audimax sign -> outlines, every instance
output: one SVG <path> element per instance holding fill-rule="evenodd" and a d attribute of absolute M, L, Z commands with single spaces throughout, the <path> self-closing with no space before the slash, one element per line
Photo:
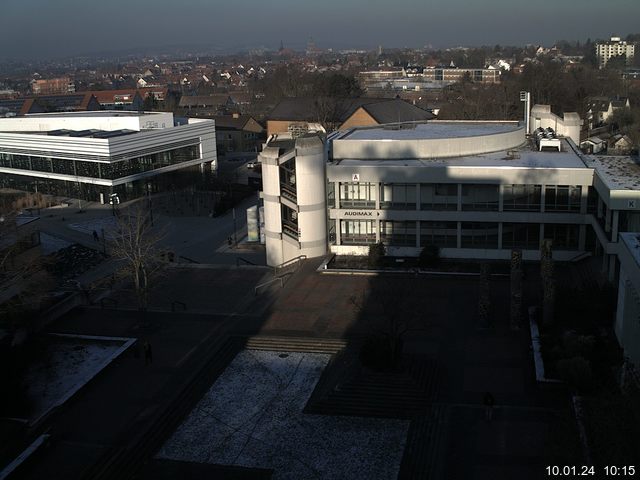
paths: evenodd
<path fill-rule="evenodd" d="M 368 211 L 361 211 L 355 210 L 357 211 L 346 211 L 342 213 L 346 217 L 358 217 L 356 218 L 378 217 L 380 216 L 380 212 Z"/>

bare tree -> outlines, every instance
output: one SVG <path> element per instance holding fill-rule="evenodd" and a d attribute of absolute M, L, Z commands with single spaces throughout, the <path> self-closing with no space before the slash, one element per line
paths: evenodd
<path fill-rule="evenodd" d="M 112 241 L 111 248 L 112 256 L 117 260 L 122 260 L 125 264 L 120 274 L 132 280 L 137 299 L 139 311 L 147 310 L 150 285 L 155 275 L 163 268 L 160 253 L 159 243 L 163 236 L 151 223 L 150 211 L 143 202 L 139 202 L 119 213 L 117 219 L 117 233 Z"/>
<path fill-rule="evenodd" d="M 385 351 L 377 352 L 383 356 L 387 355 L 387 365 L 395 368 L 402 357 L 404 338 L 408 332 L 418 329 L 418 324 L 421 319 L 419 312 L 423 311 L 411 296 L 410 282 L 404 282 L 397 278 L 392 280 L 374 277 L 370 283 L 368 292 L 364 292 L 359 296 L 351 296 L 351 302 L 360 314 L 362 318 L 367 320 L 372 340 L 382 341 Z"/>

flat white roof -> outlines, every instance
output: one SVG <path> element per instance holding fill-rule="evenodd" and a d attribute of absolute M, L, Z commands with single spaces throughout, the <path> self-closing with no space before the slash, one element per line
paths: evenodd
<path fill-rule="evenodd" d="M 640 234 L 636 233 L 625 232 L 619 234 L 620 239 L 625 243 L 633 257 L 636 263 L 636 265 L 640 266 Z"/>
<path fill-rule="evenodd" d="M 391 125 L 371 128 L 357 128 L 347 132 L 336 139 L 337 141 L 344 140 L 418 140 L 475 137 L 510 132 L 523 128 L 516 122 L 471 122 L 429 121 L 425 123 L 403 124 L 401 129 Z"/>
<path fill-rule="evenodd" d="M 66 118 L 89 117 L 107 117 L 111 118 L 118 117 L 136 117 L 166 115 L 168 112 L 147 112 L 131 111 L 109 110 L 99 110 L 97 111 L 62 112 L 38 113 L 29 114 L 22 116 L 11 117 L 12 119 L 29 118 Z"/>
<path fill-rule="evenodd" d="M 590 167 L 595 168 L 598 173 L 599 178 L 603 181 L 609 190 L 631 190 L 640 191 L 640 166 L 634 157 L 628 156 L 594 155 L 585 155 L 585 161 Z"/>
<path fill-rule="evenodd" d="M 455 157 L 432 159 L 375 159 L 369 160 L 345 159 L 337 160 L 334 164 L 346 166 L 411 166 L 440 167 L 445 166 L 478 167 L 530 168 L 545 168 L 549 169 L 568 168 L 584 169 L 588 167 L 571 148 L 566 140 L 561 139 L 563 151 L 559 152 L 538 151 L 525 147 L 514 151 L 515 155 L 510 155 L 505 151 L 483 154 Z"/>

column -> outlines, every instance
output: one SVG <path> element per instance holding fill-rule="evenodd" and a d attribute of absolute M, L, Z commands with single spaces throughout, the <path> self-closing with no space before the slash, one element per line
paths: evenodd
<path fill-rule="evenodd" d="M 503 224 L 504 223 L 500 222 L 498 224 L 498 248 L 500 251 L 503 247 L 502 245 L 503 229 Z"/>
<path fill-rule="evenodd" d="M 457 222 L 457 248 L 461 248 L 461 222 Z"/>
<path fill-rule="evenodd" d="M 545 208 L 546 190 L 546 185 L 542 184 L 544 185 L 541 185 L 541 207 L 540 211 L 543 213 L 545 212 Z"/>
<path fill-rule="evenodd" d="M 580 213 L 582 214 L 586 214 L 588 209 L 588 191 L 589 187 L 584 185 L 582 186 L 581 187 L 581 196 Z"/>
<path fill-rule="evenodd" d="M 458 183 L 457 186 L 457 211 L 462 211 L 462 184 Z"/>
<path fill-rule="evenodd" d="M 587 226 L 585 225 L 580 225 L 579 228 L 579 243 L 578 247 L 580 251 L 585 251 L 586 245 L 586 238 Z"/>
<path fill-rule="evenodd" d="M 499 186 L 499 206 L 498 210 L 499 212 L 503 212 L 504 198 L 504 186 L 505 185 L 501 184 Z"/>
<path fill-rule="evenodd" d="M 617 242 L 618 231 L 619 223 L 619 212 L 618 210 L 614 210 L 612 214 L 611 228 L 612 232 L 611 241 L 613 242 Z"/>

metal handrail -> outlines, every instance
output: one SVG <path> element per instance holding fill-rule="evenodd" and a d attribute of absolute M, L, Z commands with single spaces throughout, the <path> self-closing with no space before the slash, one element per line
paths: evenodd
<path fill-rule="evenodd" d="M 258 265 L 254 263 L 241 257 L 236 257 L 236 266 L 238 267 L 240 266 L 240 262 L 244 262 L 245 264 L 252 265 Z"/>
<path fill-rule="evenodd" d="M 284 262 L 274 267 L 274 275 L 277 275 L 278 269 L 281 269 L 290 265 L 294 263 L 298 263 L 302 260 L 306 260 L 308 256 L 304 255 L 300 255 L 296 257 L 295 257 Z"/>
<path fill-rule="evenodd" d="M 258 285 L 254 288 L 254 295 L 257 295 L 260 288 L 267 286 L 277 281 L 280 281 L 280 285 L 282 289 L 284 285 L 283 277 L 277 277 Z"/>

